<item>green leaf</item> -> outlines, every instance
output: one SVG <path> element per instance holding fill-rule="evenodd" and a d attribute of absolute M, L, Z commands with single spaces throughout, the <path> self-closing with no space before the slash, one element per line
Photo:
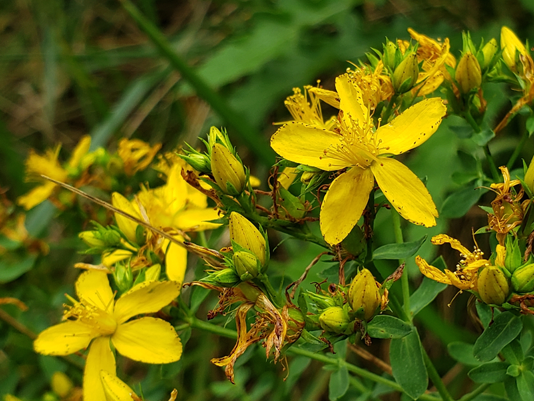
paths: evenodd
<path fill-rule="evenodd" d="M 377 315 L 367 326 L 367 333 L 370 337 L 374 338 L 378 338 L 385 339 L 389 338 L 393 339 L 394 338 L 399 339 L 411 333 L 413 327 L 398 318 L 388 315 Z"/>
<path fill-rule="evenodd" d="M 504 362 L 492 362 L 476 367 L 468 372 L 468 376 L 476 383 L 496 383 L 503 382 L 507 377 L 507 370 L 510 365 Z"/>
<path fill-rule="evenodd" d="M 501 313 L 497 310 L 492 308 L 483 302 L 477 301 L 476 304 L 477 313 L 481 321 L 483 326 L 485 329 L 487 328 L 494 317 Z"/>
<path fill-rule="evenodd" d="M 520 367 L 517 365 L 510 365 L 507 369 L 506 374 L 509 376 L 514 377 L 518 377 L 521 373 Z"/>
<path fill-rule="evenodd" d="M 526 128 L 530 137 L 534 132 L 534 115 L 533 115 L 529 117 L 526 122 Z"/>
<path fill-rule="evenodd" d="M 516 316 L 510 312 L 504 312 L 495 317 L 493 324 L 487 328 L 477 340 L 474 346 L 474 355 L 477 360 L 484 362 L 489 361 L 496 357 L 501 350 L 518 336 L 522 329 L 523 325 L 520 317 Z"/>
<path fill-rule="evenodd" d="M 504 386 L 509 399 L 509 400 L 520 401 L 531 401 L 529 400 L 522 400 L 521 396 L 520 396 L 515 378 L 509 377 L 504 382 Z"/>
<path fill-rule="evenodd" d="M 502 353 L 504 357 L 507 362 L 515 365 L 519 365 L 523 361 L 524 357 L 523 351 L 519 339 L 516 339 L 502 349 Z"/>
<path fill-rule="evenodd" d="M 420 240 L 399 244 L 388 244 L 380 247 L 376 249 L 373 253 L 373 260 L 388 259 L 405 259 L 410 257 L 414 255 L 419 249 L 426 240 L 427 236 L 425 234 Z"/>
<path fill-rule="evenodd" d="M 347 367 L 343 365 L 339 369 L 335 371 L 330 375 L 329 388 L 329 400 L 334 401 L 344 396 L 347 391 L 349 387 L 349 373 Z"/>
<path fill-rule="evenodd" d="M 4 284 L 5 283 L 12 281 L 16 279 L 25 273 L 32 269 L 37 258 L 37 255 L 25 255 L 24 257 L 18 258 L 11 258 L 9 259 L 5 258 L 0 261 L 0 283 Z"/>
<path fill-rule="evenodd" d="M 479 146 L 483 146 L 487 145 L 488 142 L 495 137 L 495 134 L 493 130 L 489 129 L 486 129 L 476 134 L 472 137 L 474 142 Z"/>
<path fill-rule="evenodd" d="M 504 397 L 492 394 L 481 394 L 479 395 L 472 400 L 474 401 L 510 401 L 509 399 Z"/>
<path fill-rule="evenodd" d="M 445 289 L 447 285 L 430 279 L 424 276 L 422 283 L 410 297 L 410 309 L 413 317 L 415 316 L 435 299 L 437 295 Z M 441 256 L 430 264 L 442 270 L 447 267 L 446 266 L 442 256 Z"/>
<path fill-rule="evenodd" d="M 473 353 L 473 349 L 474 345 L 467 343 L 458 341 L 454 342 L 448 344 L 447 348 L 449 353 L 452 358 L 465 365 L 471 366 L 476 366 L 480 364 L 480 362 L 474 358 Z"/>
<path fill-rule="evenodd" d="M 416 399 L 424 393 L 428 386 L 428 377 L 423 357 L 422 346 L 416 328 L 413 328 L 412 332 L 408 335 L 399 339 L 392 339 L 390 345 L 390 359 L 394 377 L 396 381 L 411 398 Z"/>
<path fill-rule="evenodd" d="M 445 218 L 458 218 L 464 216 L 469 210 L 488 189 L 480 188 L 472 185 L 468 187 L 453 193 L 446 198 L 441 208 L 440 217 Z"/>
<path fill-rule="evenodd" d="M 521 375 L 516 378 L 517 388 L 519 393 L 521 397 L 524 401 L 529 401 L 534 399 L 534 373 L 530 371 L 523 371 Z"/>

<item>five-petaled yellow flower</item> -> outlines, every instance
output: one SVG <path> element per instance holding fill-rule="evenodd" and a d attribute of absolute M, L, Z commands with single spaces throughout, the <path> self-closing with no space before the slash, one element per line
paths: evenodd
<path fill-rule="evenodd" d="M 42 331 L 34 343 L 35 352 L 47 355 L 69 355 L 90 346 L 85 367 L 83 384 L 84 390 L 84 401 L 101 401 L 106 399 L 101 379 L 101 371 L 106 371 L 115 376 L 116 368 L 115 358 L 110 346 L 110 341 L 119 353 L 131 359 L 146 363 L 160 364 L 174 362 L 180 359 L 182 352 L 182 344 L 173 327 L 165 321 L 151 317 L 144 317 L 130 321 L 132 317 L 140 314 L 155 313 L 168 304 L 178 296 L 180 291 L 180 284 L 172 281 L 160 282 L 145 282 L 138 285 L 115 301 L 106 273 L 90 270 L 80 275 L 76 283 L 76 291 L 80 301 L 71 299 L 75 305 L 66 307 L 64 317 L 66 321 Z"/>
<path fill-rule="evenodd" d="M 375 129 L 369 110 L 363 103 L 361 92 L 346 73 L 336 79 L 336 88 L 340 103 L 339 128 L 332 130 L 321 129 L 315 126 L 297 122 L 288 123 L 279 129 L 271 138 L 271 145 L 276 152 L 288 160 L 329 171 L 351 168 L 338 176 L 332 183 L 323 201 L 320 216 L 320 226 L 326 241 L 331 244 L 340 243 L 350 232 L 362 215 L 375 179 L 385 195 L 401 216 L 413 223 L 428 226 L 433 226 L 438 213 L 431 197 L 425 186 L 413 172 L 401 163 L 389 156 L 401 154 L 422 144 L 436 131 L 447 110 L 440 98 L 426 99 L 409 108 L 390 122 Z"/>

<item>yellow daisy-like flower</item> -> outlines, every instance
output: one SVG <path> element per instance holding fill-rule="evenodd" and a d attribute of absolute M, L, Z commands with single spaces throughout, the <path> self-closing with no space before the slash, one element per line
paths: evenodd
<path fill-rule="evenodd" d="M 447 110 L 440 98 L 427 99 L 411 107 L 389 123 L 375 129 L 368 108 L 364 105 L 361 92 L 346 73 L 336 79 L 336 88 L 340 103 L 339 130 L 332 131 L 297 122 L 288 123 L 279 129 L 271 138 L 271 145 L 276 152 L 288 160 L 329 171 L 351 168 L 334 179 L 321 206 L 320 222 L 321 230 L 327 242 L 333 245 L 341 242 L 350 232 L 362 215 L 375 179 L 385 195 L 401 216 L 415 224 L 433 226 L 438 215 L 436 208 L 428 191 L 416 175 L 404 165 L 388 156 L 401 154 L 422 144 L 436 131 Z"/>
<path fill-rule="evenodd" d="M 456 266 L 456 271 L 451 271 L 447 269 L 443 271 L 427 263 L 428 262 L 419 256 L 415 260 L 422 274 L 435 281 L 449 285 L 453 285 L 461 290 L 477 290 L 477 282 L 478 272 L 481 267 L 489 266 L 489 261 L 483 258 L 483 252 L 476 246 L 472 253 L 459 242 L 459 241 L 444 234 L 441 234 L 432 238 L 431 242 L 435 245 L 441 245 L 447 243 L 454 249 L 460 252 L 462 259 Z M 504 247 L 497 246 L 497 264 L 504 265 Z"/>
<path fill-rule="evenodd" d="M 69 176 L 69 171 L 74 171 L 81 166 L 84 156 L 88 153 L 91 141 L 90 136 L 84 136 L 77 145 L 72 154 L 64 169 L 58 161 L 60 146 L 58 146 L 54 149 L 47 149 L 44 155 L 39 155 L 32 149 L 25 164 L 26 166 L 26 181 L 41 180 L 40 174 L 44 174 L 58 181 L 65 182 Z M 45 182 L 31 190 L 26 194 L 17 199 L 18 204 L 28 210 L 43 202 L 51 196 L 57 185 L 49 181 Z M 90 163 L 87 162 L 82 165 L 85 168 L 89 167 Z"/>
<path fill-rule="evenodd" d="M 181 175 L 181 164 L 176 164 L 168 171 L 167 184 L 151 190 L 143 189 L 137 196 L 137 200 L 130 201 L 117 192 L 112 195 L 112 203 L 117 208 L 147 222 L 157 228 L 166 231 L 180 241 L 185 239 L 181 236 L 171 231 L 194 232 L 218 228 L 220 224 L 209 222 L 219 218 L 219 210 L 208 207 L 206 196 L 188 184 Z M 166 240 L 156 242 L 165 253 L 167 278 L 183 283 L 187 262 L 187 249 Z M 117 225 L 130 241 L 136 242 L 137 223 L 123 216 L 115 214 Z M 132 256 L 133 252 L 118 250 L 109 254 L 104 255 L 103 263 L 107 266 Z"/>
<path fill-rule="evenodd" d="M 145 142 L 138 139 L 133 139 L 129 140 L 124 138 L 119 142 L 119 146 L 117 152 L 124 164 L 124 170 L 126 174 L 131 176 L 137 172 L 145 169 L 151 162 L 161 147 L 161 144 L 157 144 L 152 147 Z"/>
<path fill-rule="evenodd" d="M 80 301 L 72 299 L 74 306 L 66 306 L 64 317 L 66 322 L 53 326 L 40 333 L 34 343 L 34 351 L 46 355 L 69 355 L 90 346 L 85 366 L 83 383 L 84 391 L 84 401 L 101 401 L 107 399 L 100 376 L 102 369 L 114 375 L 116 370 L 115 358 L 110 346 L 110 341 L 119 353 L 133 360 L 155 364 L 171 363 L 180 359 L 182 352 L 182 344 L 173 327 L 168 323 L 158 318 L 144 317 L 129 321 L 133 317 L 140 314 L 155 313 L 168 304 L 178 296 L 180 291 L 180 284 L 172 281 L 160 282 L 145 282 L 138 285 L 115 301 L 106 273 L 90 270 L 80 275 L 76 283 L 76 291 Z"/>

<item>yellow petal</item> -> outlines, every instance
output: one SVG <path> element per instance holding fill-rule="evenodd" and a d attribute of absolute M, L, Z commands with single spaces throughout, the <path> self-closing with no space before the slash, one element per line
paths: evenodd
<path fill-rule="evenodd" d="M 55 188 L 56 184 L 49 182 L 45 182 L 45 183 L 34 188 L 24 195 L 20 196 L 17 200 L 17 204 L 21 206 L 26 210 L 29 210 L 48 199 L 52 194 Z"/>
<path fill-rule="evenodd" d="M 104 390 L 106 396 L 105 401 L 133 401 L 132 394 L 136 393 L 125 383 L 116 376 L 111 374 L 105 370 L 101 370 L 100 376 Z"/>
<path fill-rule="evenodd" d="M 167 322 L 160 319 L 149 317 L 144 317 L 119 326 L 112 337 L 112 341 L 119 353 L 129 358 L 140 362 L 158 364 L 175 362 L 180 359 L 182 352 L 182 345 L 180 339 L 172 326 Z"/>
<path fill-rule="evenodd" d="M 343 113 L 344 119 L 349 117 L 353 120 L 359 122 L 360 127 L 367 122 L 368 112 L 366 107 L 363 102 L 362 92 L 351 80 L 347 73 L 336 78 L 336 91 L 338 92 L 340 100 L 340 109 Z M 351 122 L 347 122 L 347 126 L 351 126 Z"/>
<path fill-rule="evenodd" d="M 416 256 L 415 261 L 419 268 L 422 274 L 431 279 L 435 281 L 449 285 L 452 285 L 451 281 L 447 275 L 439 269 L 433 266 L 428 264 L 424 259 L 419 256 Z"/>
<path fill-rule="evenodd" d="M 117 224 L 119 228 L 125 235 L 128 239 L 134 243 L 136 243 L 136 235 L 137 223 L 115 212 L 115 217 Z M 131 202 L 119 193 L 115 192 L 112 195 L 112 202 L 113 206 L 135 217 L 140 218 L 139 214 Z"/>
<path fill-rule="evenodd" d="M 116 375 L 116 367 L 115 358 L 110 347 L 110 337 L 102 337 L 95 339 L 91 345 L 87 358 L 85 366 L 83 384 L 83 401 L 101 401 L 106 400 L 106 396 L 101 378 L 101 372 L 105 371 L 112 375 Z"/>
<path fill-rule="evenodd" d="M 108 277 L 106 273 L 94 270 L 88 270 L 80 275 L 76 282 L 76 292 L 80 301 L 88 302 L 92 305 L 102 310 L 109 312 L 113 312 L 113 304 L 114 296 L 109 283 Z"/>
<path fill-rule="evenodd" d="M 187 266 L 187 251 L 185 248 L 174 243 L 170 243 L 165 254 L 166 268 L 166 272 L 168 279 L 181 283 L 183 283 L 186 270 Z M 180 241 L 183 241 L 183 238 L 176 236 Z"/>
<path fill-rule="evenodd" d="M 326 241 L 330 244 L 338 244 L 349 234 L 360 218 L 368 200 L 370 192 L 374 184 L 374 180 L 370 169 L 362 169 L 355 167 L 336 178 L 332 183 L 325 197 L 321 207 L 320 218 L 321 231 Z"/>
<path fill-rule="evenodd" d="M 87 348 L 92 339 L 100 335 L 94 328 L 90 326 L 77 321 L 67 321 L 54 326 L 42 331 L 34 342 L 34 350 L 39 353 L 45 355 L 68 355 L 80 350 Z"/>
<path fill-rule="evenodd" d="M 207 197 L 198 191 L 190 186 L 181 175 L 182 166 L 176 163 L 171 169 L 168 175 L 167 182 L 165 186 L 165 200 L 170 204 L 172 201 L 172 207 L 174 211 L 180 210 L 186 206 L 187 196 L 188 191 L 191 187 L 195 191 L 199 192 L 205 198 Z"/>
<path fill-rule="evenodd" d="M 85 134 L 81 139 L 73 151 L 72 155 L 68 163 L 69 167 L 73 168 L 77 168 L 81 161 L 83 157 L 89 150 L 91 142 L 91 136 Z"/>
<path fill-rule="evenodd" d="M 298 163 L 318 168 L 323 170 L 330 171 L 341 169 L 351 165 L 346 161 L 330 157 L 325 154 L 327 149 L 342 146 L 342 138 L 339 134 L 312 126 L 296 122 L 291 122 L 281 127 L 271 138 L 271 147 L 281 156 L 288 160 Z"/>
<path fill-rule="evenodd" d="M 435 217 L 439 216 L 431 196 L 424 185 L 412 171 L 401 163 L 394 159 L 384 158 L 379 158 L 379 161 L 371 163 L 371 169 L 378 184 L 386 197 L 403 218 L 415 224 L 422 225 L 429 227 L 436 225 Z"/>
<path fill-rule="evenodd" d="M 110 252 L 104 252 L 102 255 L 102 264 L 107 267 L 111 267 L 116 263 L 132 256 L 133 255 L 131 251 L 126 250 L 122 249 L 117 249 L 117 250 Z"/>
<path fill-rule="evenodd" d="M 376 135 L 380 144 L 380 154 L 401 154 L 422 144 L 436 131 L 440 124 L 442 119 L 446 113 L 446 108 L 441 98 L 430 98 L 422 101 L 409 108 L 393 120 L 388 124 L 382 126 L 377 130 Z"/>
<path fill-rule="evenodd" d="M 137 285 L 118 299 L 115 306 L 114 316 L 119 325 L 135 315 L 149 313 L 155 313 L 175 299 L 180 294 L 180 283 L 172 281 L 166 281 L 164 282 L 144 282 Z"/>
<path fill-rule="evenodd" d="M 214 229 L 220 227 L 221 223 L 213 223 L 209 220 L 215 220 L 220 218 L 218 209 L 209 208 L 199 209 L 188 209 L 178 213 L 173 222 L 173 226 L 183 231 L 189 232 L 192 231 L 201 231 Z"/>
<path fill-rule="evenodd" d="M 337 92 L 316 87 L 309 87 L 308 91 L 311 93 L 315 94 L 319 99 L 332 106 L 338 109 L 340 108 L 339 96 Z"/>
<path fill-rule="evenodd" d="M 278 184 L 282 186 L 284 189 L 288 189 L 290 185 L 294 182 L 295 178 L 298 176 L 298 172 L 295 167 L 287 167 L 279 174 L 278 179 Z M 534 167 L 533 170 L 534 172 Z"/>

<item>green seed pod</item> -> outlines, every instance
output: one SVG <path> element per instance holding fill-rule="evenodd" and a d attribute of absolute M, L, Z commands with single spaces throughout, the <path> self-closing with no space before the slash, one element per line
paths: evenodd
<path fill-rule="evenodd" d="M 534 291 L 534 264 L 530 264 L 519 269 L 515 270 L 511 278 L 511 281 L 513 290 L 519 293 L 526 293 Z"/>
<path fill-rule="evenodd" d="M 226 268 L 221 270 L 216 271 L 201 279 L 200 281 L 210 284 L 223 287 L 232 287 L 241 282 L 240 278 L 232 268 Z"/>
<path fill-rule="evenodd" d="M 325 331 L 334 333 L 339 334 L 345 333 L 348 328 L 350 323 L 350 319 L 347 313 L 343 308 L 338 306 L 333 306 L 335 307 L 330 307 L 323 311 L 319 317 L 319 321 L 321 326 Z"/>
<path fill-rule="evenodd" d="M 239 251 L 234 253 L 233 258 L 234 265 L 237 273 L 242 281 L 247 281 L 258 276 L 259 272 L 258 265 L 258 259 L 251 253 L 244 251 Z"/>
<path fill-rule="evenodd" d="M 362 308 L 363 308 L 365 320 L 370 320 L 374 315 L 381 302 L 381 296 L 375 280 L 372 274 L 369 270 L 364 268 L 356 275 L 351 284 L 349 290 L 349 303 L 355 312 Z"/>
<path fill-rule="evenodd" d="M 479 274 L 477 284 L 480 297 L 486 304 L 502 305 L 508 297 L 510 290 L 507 278 L 499 268 L 495 266 L 489 266 L 482 269 Z"/>

